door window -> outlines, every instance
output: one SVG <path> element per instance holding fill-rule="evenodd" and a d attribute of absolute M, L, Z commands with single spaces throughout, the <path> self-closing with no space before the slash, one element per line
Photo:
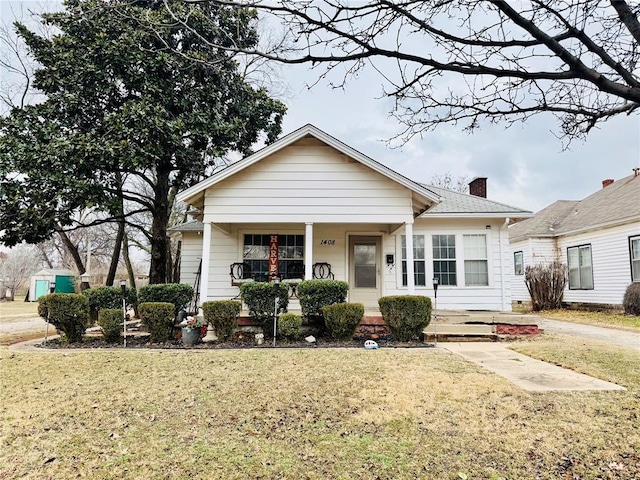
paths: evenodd
<path fill-rule="evenodd" d="M 355 288 L 376 288 L 377 266 L 377 253 L 376 244 L 354 244 L 354 262 Z"/>

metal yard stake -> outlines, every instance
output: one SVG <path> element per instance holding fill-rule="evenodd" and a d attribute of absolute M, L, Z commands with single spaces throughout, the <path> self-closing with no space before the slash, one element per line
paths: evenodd
<path fill-rule="evenodd" d="M 433 277 L 434 299 L 434 347 L 437 347 L 437 292 L 439 280 L 437 277 Z"/>
<path fill-rule="evenodd" d="M 50 314 L 50 308 L 47 308 L 47 323 L 46 328 L 44 341 L 44 345 L 48 344 L 47 343 L 48 337 L 48 333 Z M 55 282 L 50 282 L 50 294 L 52 294 L 55 292 L 55 288 L 56 284 Z"/>
<path fill-rule="evenodd" d="M 128 347 L 127 346 L 127 336 L 126 313 L 126 280 L 121 280 L 120 284 L 121 288 L 122 297 L 123 313 L 123 330 L 124 344 L 124 348 Z"/>
<path fill-rule="evenodd" d="M 276 345 L 277 326 L 278 310 L 279 299 L 278 294 L 280 280 L 279 276 L 276 275 L 274 279 L 274 284 L 276 287 L 276 291 L 274 309 L 274 313 L 273 336 L 273 347 L 277 346 Z"/>

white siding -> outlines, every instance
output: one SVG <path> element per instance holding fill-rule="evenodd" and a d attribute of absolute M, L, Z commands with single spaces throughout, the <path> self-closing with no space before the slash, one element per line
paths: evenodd
<path fill-rule="evenodd" d="M 556 259 L 557 255 L 555 246 L 556 240 L 552 238 L 531 238 L 510 245 L 511 266 L 509 272 L 511 280 L 512 298 L 515 301 L 519 301 L 530 302 L 530 296 L 526 287 L 524 271 L 527 266 L 545 265 L 552 262 Z M 515 275 L 513 264 L 513 258 L 514 252 L 523 251 L 523 275 Z"/>
<path fill-rule="evenodd" d="M 593 270 L 593 290 L 570 290 L 567 283 L 562 301 L 572 303 L 584 303 L 621 305 L 625 290 L 631 281 L 629 242 L 629 236 L 640 235 L 640 221 L 627 225 L 554 238 L 533 238 L 518 243 L 511 246 L 512 253 L 520 250 L 524 252 L 524 265 L 535 265 L 548 263 L 556 259 L 560 260 L 563 264 L 567 265 L 567 247 L 591 244 Z M 515 276 L 512 271 L 513 300 L 529 301 L 530 297 L 524 284 L 524 276 Z"/>
<path fill-rule="evenodd" d="M 590 244 L 591 248 L 593 269 L 593 290 L 570 290 L 567 285 L 564 296 L 564 302 L 571 302 L 621 305 L 625 290 L 631 281 L 629 242 L 629 236 L 640 235 L 640 221 L 632 224 L 558 238 L 558 244 L 562 262 L 567 264 L 567 247 Z"/>
<path fill-rule="evenodd" d="M 202 232 L 183 232 L 182 237 L 181 251 L 180 268 L 180 282 L 194 286 L 195 284 L 196 276 L 202 255 Z"/>
<path fill-rule="evenodd" d="M 412 193 L 406 188 L 328 146 L 306 140 L 285 148 L 272 156 L 264 159 L 207 190 L 205 197 L 205 221 L 224 223 L 276 223 L 280 222 L 349 223 L 395 223 L 412 220 Z"/>

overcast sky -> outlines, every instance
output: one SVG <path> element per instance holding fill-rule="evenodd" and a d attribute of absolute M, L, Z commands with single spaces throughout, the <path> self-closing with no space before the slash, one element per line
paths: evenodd
<path fill-rule="evenodd" d="M 331 89 L 326 82 L 321 82 L 309 90 L 305 86 L 316 81 L 319 71 L 310 71 L 305 65 L 283 69 L 285 81 L 289 84 L 289 98 L 285 100 L 289 108 L 283 127 L 284 134 L 310 123 L 354 148 L 415 181 L 428 184 L 434 175 L 449 172 L 455 176 L 488 177 L 488 198 L 536 212 L 558 199 L 576 200 L 584 198 L 602 187 L 602 180 L 609 178 L 618 179 L 632 174 L 632 168 L 640 166 L 640 115 L 623 116 L 610 120 L 589 134 L 586 142 L 574 141 L 565 152 L 562 143 L 554 134 L 558 133 L 558 123 L 552 115 L 540 115 L 524 123 L 518 123 L 507 129 L 504 125 L 488 125 L 472 134 L 465 133 L 461 127 L 442 125 L 422 138 L 415 138 L 401 148 L 391 148 L 383 142 L 402 131 L 402 125 L 389 116 L 391 101 L 380 97 L 382 89 L 380 77 L 374 72 L 366 72 L 342 90 Z"/>

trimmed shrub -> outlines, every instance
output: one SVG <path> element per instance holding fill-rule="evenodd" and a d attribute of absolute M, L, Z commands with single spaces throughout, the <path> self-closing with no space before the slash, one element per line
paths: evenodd
<path fill-rule="evenodd" d="M 625 313 L 631 315 L 640 316 L 640 283 L 631 283 L 627 288 L 624 295 L 623 300 L 623 305 Z"/>
<path fill-rule="evenodd" d="M 302 320 L 301 316 L 291 313 L 285 313 L 280 315 L 278 320 L 277 327 L 278 336 L 284 337 L 291 340 L 295 340 L 299 338 L 300 334 L 300 328 L 302 324 Z"/>
<path fill-rule="evenodd" d="M 240 286 L 240 291 L 242 300 L 248 307 L 250 316 L 256 321 L 260 323 L 266 335 L 273 336 L 273 324 L 275 305 L 275 299 L 278 298 L 278 313 L 286 312 L 288 304 L 288 286 L 282 283 L 278 284 L 265 282 L 249 282 Z"/>
<path fill-rule="evenodd" d="M 170 303 L 174 305 L 174 317 L 181 310 L 186 309 L 189 304 L 192 300 L 194 294 L 193 287 L 187 284 L 171 283 L 165 284 L 154 284 L 141 287 L 138 293 L 138 301 L 141 303 L 155 302 L 166 303 Z"/>
<path fill-rule="evenodd" d="M 83 295 L 75 294 L 56 293 L 45 295 L 39 298 L 38 314 L 47 321 L 64 334 L 69 343 L 80 342 L 87 328 L 89 320 L 88 315 L 89 312 L 87 299 Z"/>
<path fill-rule="evenodd" d="M 546 265 L 527 266 L 525 269 L 525 283 L 530 295 L 533 310 L 538 311 L 546 309 L 556 309 L 561 308 L 562 300 L 567 277 L 567 266 L 555 260 L 554 262 Z"/>
<path fill-rule="evenodd" d="M 234 333 L 237 327 L 237 318 L 241 310 L 241 302 L 230 300 L 225 300 L 221 301 L 214 301 L 204 302 L 202 306 L 204 318 L 207 323 L 212 324 L 215 329 L 217 335 L 221 341 L 226 341 L 232 339 Z"/>
<path fill-rule="evenodd" d="M 109 343 L 118 343 L 122 338 L 121 333 L 124 319 L 122 309 L 108 309 L 104 308 L 99 310 L 98 317 L 98 323 L 102 330 L 104 340 Z"/>
<path fill-rule="evenodd" d="M 89 307 L 89 313 L 91 321 L 94 322 L 98 320 L 98 313 L 100 309 L 122 309 L 122 295 L 120 287 L 112 286 L 105 286 L 101 287 L 90 288 L 84 291 L 83 295 L 87 298 Z M 125 297 L 126 305 L 135 305 L 137 302 L 136 290 L 127 288 L 125 292 Z"/>
<path fill-rule="evenodd" d="M 306 280 L 299 283 L 297 289 L 297 293 L 301 307 L 303 316 L 311 322 L 318 323 L 322 323 L 323 319 L 323 308 L 329 305 L 345 302 L 348 291 L 348 286 L 347 282 L 334 280 Z"/>
<path fill-rule="evenodd" d="M 378 302 L 383 317 L 390 329 L 394 340 L 404 342 L 420 336 L 424 328 L 430 323 L 431 317 L 431 300 L 429 297 L 414 295 L 402 295 L 400 296 L 393 296 L 381 297 Z"/>
<path fill-rule="evenodd" d="M 338 340 L 351 340 L 355 333 L 357 327 L 364 315 L 364 305 L 360 303 L 339 303 L 323 307 L 323 313 L 326 326 L 332 337 Z"/>
<path fill-rule="evenodd" d="M 138 308 L 141 321 L 147 328 L 150 333 L 150 341 L 155 343 L 169 341 L 171 330 L 173 325 L 175 308 L 173 304 L 165 302 L 146 302 L 139 304 Z"/>

